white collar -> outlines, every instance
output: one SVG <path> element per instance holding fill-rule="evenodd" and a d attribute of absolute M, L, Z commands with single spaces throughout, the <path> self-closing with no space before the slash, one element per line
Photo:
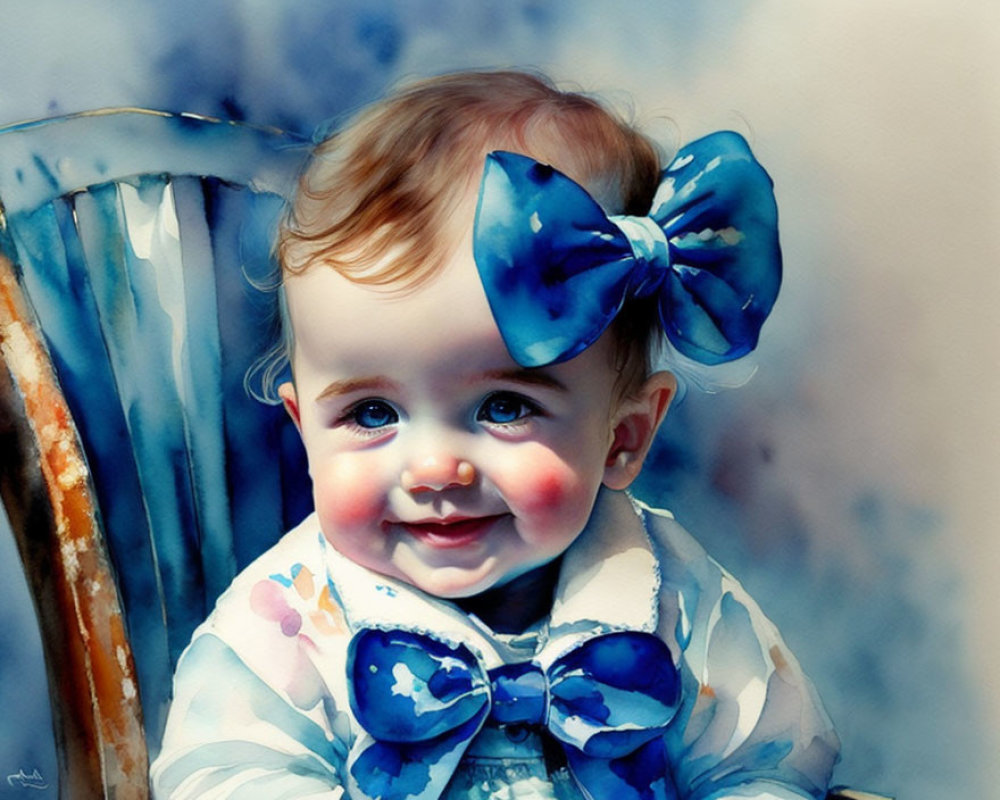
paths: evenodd
<path fill-rule="evenodd" d="M 596 635 L 623 630 L 654 632 L 658 621 L 659 567 L 639 509 L 625 493 L 601 489 L 588 525 L 564 555 L 550 616 L 541 633 L 536 660 L 543 669 L 564 653 Z M 364 628 L 401 629 L 421 633 L 452 645 L 464 644 L 476 654 L 487 670 L 504 664 L 503 647 L 490 629 L 449 602 L 433 597 L 401 581 L 374 572 L 347 559 L 327 544 L 325 550 L 330 588 L 341 605 L 352 633 Z"/>

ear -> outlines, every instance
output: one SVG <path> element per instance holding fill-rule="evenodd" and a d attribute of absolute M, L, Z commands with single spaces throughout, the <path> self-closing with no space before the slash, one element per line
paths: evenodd
<path fill-rule="evenodd" d="M 278 385 L 278 393 L 283 402 L 285 408 L 297 428 L 301 434 L 301 422 L 300 415 L 294 383 L 288 382 Z"/>
<path fill-rule="evenodd" d="M 621 401 L 612 421 L 612 440 L 606 461 L 603 484 L 611 489 L 622 490 L 628 487 L 639 474 L 654 437 L 676 392 L 676 378 L 670 372 L 657 372 L 650 376 L 636 394 Z"/>

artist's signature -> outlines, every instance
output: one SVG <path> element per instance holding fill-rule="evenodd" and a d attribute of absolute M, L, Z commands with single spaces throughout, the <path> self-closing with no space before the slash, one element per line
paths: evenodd
<path fill-rule="evenodd" d="M 30 789 L 44 790 L 49 786 L 48 782 L 44 780 L 37 768 L 30 773 L 26 773 L 23 768 L 16 773 L 9 774 L 7 777 L 7 782 L 9 786 L 14 786 L 19 785 L 23 788 Z"/>

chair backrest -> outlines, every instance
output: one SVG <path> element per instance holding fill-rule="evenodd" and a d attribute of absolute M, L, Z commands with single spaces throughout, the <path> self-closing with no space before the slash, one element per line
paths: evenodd
<path fill-rule="evenodd" d="M 158 752 L 176 659 L 231 577 L 309 511 L 311 492 L 299 439 L 282 410 L 254 401 L 244 389 L 244 376 L 274 335 L 276 295 L 254 287 L 273 278 L 270 243 L 278 213 L 308 151 L 301 140 L 277 131 L 188 115 L 125 109 L 94 112 L 0 128 L 0 347 L 0 487 L 36 603 L 48 668 L 62 781 L 81 796 L 144 797 L 148 758 Z"/>

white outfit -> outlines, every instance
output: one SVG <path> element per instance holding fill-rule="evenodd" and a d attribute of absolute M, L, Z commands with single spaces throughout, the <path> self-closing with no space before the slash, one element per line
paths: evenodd
<path fill-rule="evenodd" d="M 689 800 L 736 798 L 786 800 L 823 797 L 838 753 L 838 739 L 811 686 L 774 628 L 743 589 L 665 512 L 643 506 L 622 493 L 602 490 L 590 524 L 564 555 L 550 617 L 521 636 L 500 636 L 456 606 L 346 560 L 325 541 L 313 514 L 236 578 L 181 658 L 175 679 L 175 693 L 162 749 L 151 771 L 155 798 L 353 798 L 348 755 L 366 739 L 349 705 L 346 665 L 349 641 L 361 628 L 400 629 L 428 633 L 445 642 L 466 644 L 486 668 L 532 660 L 542 664 L 597 633 L 631 630 L 656 634 L 669 648 L 681 679 L 680 707 L 664 735 L 675 796 Z M 470 744 L 454 773 L 435 774 L 427 797 L 470 800 L 568 799 L 581 797 L 565 767 L 549 768 L 538 731 L 484 727 Z"/>

